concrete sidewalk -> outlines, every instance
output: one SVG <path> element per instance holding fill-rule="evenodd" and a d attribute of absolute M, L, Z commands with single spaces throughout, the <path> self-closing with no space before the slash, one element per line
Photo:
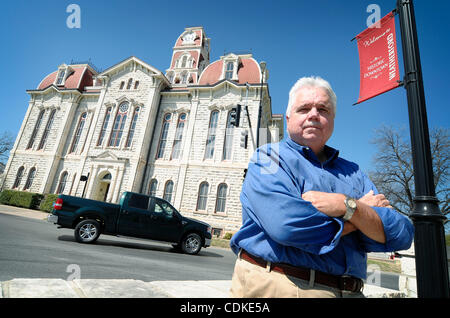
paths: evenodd
<path fill-rule="evenodd" d="M 161 281 L 145 282 L 137 280 L 127 279 L 115 280 L 89 279 L 75 280 L 69 281 L 61 279 L 15 279 L 0 283 L 0 298 L 228 298 L 231 281 L 227 280 L 203 281 Z M 365 285 L 363 292 L 367 298 L 406 298 L 405 294 L 398 291 L 383 288 L 372 285 Z"/>

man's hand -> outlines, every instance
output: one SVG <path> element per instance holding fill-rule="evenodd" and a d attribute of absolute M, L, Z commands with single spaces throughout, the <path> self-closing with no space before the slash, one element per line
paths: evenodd
<path fill-rule="evenodd" d="M 343 194 L 335 193 L 330 193 L 315 191 L 309 191 L 302 194 L 302 199 L 310 202 L 316 208 L 323 213 L 331 217 L 340 217 L 344 215 L 346 211 L 345 202 L 345 197 Z"/>
<path fill-rule="evenodd" d="M 358 200 L 359 201 L 373 207 L 385 207 L 392 208 L 392 206 L 390 206 L 390 202 L 385 198 L 384 194 L 381 194 L 375 195 L 372 189 L 368 193 Z"/>

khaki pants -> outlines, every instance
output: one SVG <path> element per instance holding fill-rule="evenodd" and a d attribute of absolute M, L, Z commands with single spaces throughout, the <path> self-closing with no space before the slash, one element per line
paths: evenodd
<path fill-rule="evenodd" d="M 288 276 L 278 272 L 272 271 L 238 258 L 236 262 L 231 285 L 230 296 L 237 298 L 338 298 L 345 297 L 360 298 L 365 296 L 361 292 L 355 293 L 343 291 L 323 285 L 305 281 L 294 277 Z"/>

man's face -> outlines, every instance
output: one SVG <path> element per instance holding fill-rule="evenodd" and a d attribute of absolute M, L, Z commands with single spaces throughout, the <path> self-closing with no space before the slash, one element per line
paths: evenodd
<path fill-rule="evenodd" d="M 303 87 L 298 90 L 293 104 L 289 116 L 286 116 L 287 122 L 287 129 L 292 140 L 304 146 L 310 147 L 316 154 L 321 150 L 331 136 L 334 128 L 334 114 L 330 99 L 325 89 L 317 87 Z"/>

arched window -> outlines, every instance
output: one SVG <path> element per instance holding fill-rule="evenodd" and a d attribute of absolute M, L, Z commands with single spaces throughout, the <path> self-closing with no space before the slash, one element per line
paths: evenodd
<path fill-rule="evenodd" d="M 27 180 L 24 187 L 24 190 L 30 189 L 33 183 L 34 178 L 36 173 L 36 168 L 32 167 L 30 171 L 29 171 Z"/>
<path fill-rule="evenodd" d="M 134 89 L 137 89 L 139 85 L 139 81 L 135 81 Z"/>
<path fill-rule="evenodd" d="M 156 179 L 152 179 L 150 182 L 149 189 L 149 195 L 152 196 L 156 196 L 157 186 L 158 183 Z"/>
<path fill-rule="evenodd" d="M 66 186 L 68 174 L 67 171 L 64 171 L 61 175 L 59 182 L 58 188 L 57 189 L 56 194 L 60 194 L 64 192 Z"/>
<path fill-rule="evenodd" d="M 209 126 L 207 139 L 206 144 L 205 159 L 209 159 L 213 158 L 214 152 L 215 141 L 218 118 L 219 112 L 214 110 L 211 114 Z"/>
<path fill-rule="evenodd" d="M 85 112 L 81 114 L 74 137 L 69 153 L 72 153 L 76 151 L 82 132 L 84 127 L 87 115 L 87 113 Z"/>
<path fill-rule="evenodd" d="M 113 147 L 117 147 L 120 145 L 120 141 L 123 133 L 124 126 L 126 121 L 129 104 L 128 102 L 124 102 L 120 104 L 120 105 L 114 122 L 112 131 L 108 146 Z"/>
<path fill-rule="evenodd" d="M 175 134 L 175 137 L 172 150 L 172 159 L 177 159 L 180 157 L 181 149 L 182 137 L 185 124 L 186 120 L 186 115 L 187 114 L 183 113 L 179 115 L 177 126 Z"/>
<path fill-rule="evenodd" d="M 97 144 L 97 146 L 101 146 L 102 144 L 106 133 L 110 118 L 112 109 L 112 107 L 108 107 L 106 111 L 102 127 Z"/>
<path fill-rule="evenodd" d="M 32 148 L 34 142 L 42 121 L 43 116 L 45 111 L 43 110 L 41 110 L 39 114 L 36 122 L 32 133 L 26 149 L 28 149 Z"/>
<path fill-rule="evenodd" d="M 197 201 L 197 205 L 196 210 L 206 210 L 207 199 L 208 195 L 209 185 L 207 182 L 202 182 L 199 187 L 198 197 Z"/>
<path fill-rule="evenodd" d="M 222 160 L 229 160 L 231 159 L 233 140 L 234 127 L 235 126 L 231 125 L 231 110 L 228 114 L 226 127 L 224 143 Z"/>
<path fill-rule="evenodd" d="M 22 165 L 18 170 L 16 176 L 12 189 L 13 187 L 13 189 L 19 187 L 20 184 L 23 176 L 24 168 Z"/>
<path fill-rule="evenodd" d="M 234 63 L 232 62 L 228 62 L 226 66 L 226 70 L 225 77 L 226 79 L 230 79 L 231 80 L 233 76 Z"/>
<path fill-rule="evenodd" d="M 181 64 L 181 68 L 185 68 L 186 67 L 187 57 L 185 54 L 182 58 Z"/>
<path fill-rule="evenodd" d="M 225 212 L 226 200 L 227 190 L 228 188 L 226 184 L 224 183 L 223 183 L 218 186 L 218 188 L 216 202 L 216 206 L 215 211 L 218 212 Z"/>
<path fill-rule="evenodd" d="M 135 131 L 136 125 L 138 118 L 140 110 L 140 107 L 136 107 L 133 115 L 132 120 L 129 131 L 125 147 L 131 147 L 132 142 Z"/>
<path fill-rule="evenodd" d="M 171 202 L 172 199 L 173 187 L 174 184 L 173 181 L 169 180 L 168 182 L 167 180 L 164 190 L 163 199 L 164 199 L 169 202 Z"/>
<path fill-rule="evenodd" d="M 162 158 L 163 158 L 166 145 L 167 141 L 167 137 L 170 123 L 171 115 L 170 113 L 164 115 L 163 120 L 159 143 L 156 157 L 157 159 Z"/>
<path fill-rule="evenodd" d="M 56 110 L 52 110 L 50 114 L 43 134 L 41 138 L 41 140 L 38 146 L 38 150 L 42 149 L 44 147 L 51 129 L 53 123 Z"/>

